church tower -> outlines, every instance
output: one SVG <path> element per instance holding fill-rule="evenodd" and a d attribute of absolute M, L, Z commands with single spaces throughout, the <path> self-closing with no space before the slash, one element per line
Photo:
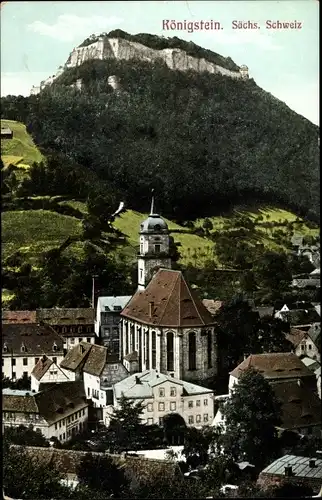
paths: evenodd
<path fill-rule="evenodd" d="M 154 274 L 160 267 L 164 268 L 171 269 L 170 247 L 170 239 L 168 227 L 166 223 L 154 210 L 154 197 L 152 197 L 150 215 L 140 226 L 139 239 L 140 247 L 138 257 L 138 290 L 144 290 Z"/>

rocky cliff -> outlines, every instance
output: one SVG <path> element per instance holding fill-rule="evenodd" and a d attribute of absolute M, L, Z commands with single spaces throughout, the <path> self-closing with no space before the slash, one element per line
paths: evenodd
<path fill-rule="evenodd" d="M 164 62 L 170 69 L 184 71 L 192 70 L 198 72 L 208 72 L 214 74 L 221 74 L 233 78 L 248 78 L 248 68 L 245 66 L 241 66 L 238 71 L 233 71 L 202 58 L 194 57 L 188 54 L 184 50 L 173 48 L 169 48 L 158 50 L 151 48 L 139 43 L 120 38 L 110 38 L 101 36 L 93 43 L 87 45 L 74 48 L 67 61 L 65 67 L 68 68 L 78 66 L 89 60 L 98 59 L 104 60 L 107 59 L 128 60 L 135 59 L 153 62 L 160 60 Z"/>

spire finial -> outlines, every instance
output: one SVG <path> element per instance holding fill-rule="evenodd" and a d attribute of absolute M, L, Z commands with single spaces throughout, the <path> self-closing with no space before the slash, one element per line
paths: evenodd
<path fill-rule="evenodd" d="M 152 197 L 151 202 L 151 206 L 150 215 L 153 215 L 154 213 L 154 189 L 152 189 L 151 192 Z"/>

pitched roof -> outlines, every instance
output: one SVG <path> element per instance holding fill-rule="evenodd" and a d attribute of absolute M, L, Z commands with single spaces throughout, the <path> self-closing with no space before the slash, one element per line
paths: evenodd
<path fill-rule="evenodd" d="M 318 323 L 314 323 L 307 332 L 310 338 L 318 348 L 320 348 L 321 332 L 321 324 L 319 321 Z"/>
<path fill-rule="evenodd" d="M 320 321 L 320 317 L 314 307 L 313 309 L 300 309 L 280 312 L 279 314 L 281 315 L 283 320 L 287 321 L 290 325 L 294 326 L 307 325 Z"/>
<path fill-rule="evenodd" d="M 45 419 L 49 423 L 55 422 L 59 414 L 63 414 L 67 412 L 72 413 L 71 409 L 80 405 L 84 407 L 88 405 L 85 395 L 83 381 L 78 381 L 74 382 L 66 382 L 58 384 L 53 384 L 46 386 L 46 390 L 36 393 L 29 392 L 27 396 L 6 394 L 3 390 L 2 399 L 2 406 L 4 411 L 13 412 L 37 413 Z"/>
<path fill-rule="evenodd" d="M 87 373 L 97 376 L 100 376 L 104 368 L 107 361 L 108 351 L 106 347 L 88 343 L 86 342 L 81 342 L 68 351 L 65 357 L 60 363 L 60 367 L 69 370 L 74 371 L 82 369 Z"/>
<path fill-rule="evenodd" d="M 132 296 L 108 296 L 104 297 L 98 297 L 97 304 L 97 309 L 101 309 L 101 312 L 105 312 L 107 307 L 108 309 L 107 313 L 108 312 L 114 312 L 116 306 L 117 310 L 117 311 L 121 311 L 126 305 L 130 300 Z"/>
<path fill-rule="evenodd" d="M 203 304 L 207 309 L 210 313 L 210 314 L 215 315 L 222 306 L 223 305 L 223 301 L 208 299 L 203 299 L 202 302 Z"/>
<path fill-rule="evenodd" d="M 20 311 L 2 310 L 2 322 L 3 324 L 10 323 L 36 323 L 36 311 L 30 311 L 26 310 Z"/>
<path fill-rule="evenodd" d="M 94 320 L 95 312 L 93 308 L 51 308 L 49 309 L 37 309 L 36 313 L 38 322 L 42 322 L 46 324 L 53 325 L 94 325 Z"/>
<path fill-rule="evenodd" d="M 153 397 L 153 388 L 165 382 L 171 382 L 172 385 L 180 386 L 182 390 L 182 394 L 186 396 L 191 395 L 208 394 L 213 392 L 212 390 L 192 383 L 177 379 L 166 374 L 160 373 L 155 370 L 148 370 L 131 375 L 114 385 L 114 392 L 116 399 L 120 398 L 123 394 L 130 399 L 142 398 L 144 399 Z"/>
<path fill-rule="evenodd" d="M 315 467 L 310 467 L 310 463 L 311 457 L 307 457 L 290 455 L 285 455 L 276 460 L 264 469 L 261 473 L 262 474 L 285 475 L 285 467 L 292 466 L 292 470 L 293 474 L 297 477 L 310 478 L 320 480 L 322 479 L 322 459 L 315 459 Z"/>
<path fill-rule="evenodd" d="M 260 307 L 255 307 L 254 306 L 253 311 L 258 313 L 260 317 L 260 318 L 268 316 L 272 316 L 274 312 L 274 306 L 258 306 Z"/>
<path fill-rule="evenodd" d="M 282 404 L 282 422 L 279 427 L 286 429 L 290 429 L 301 428 L 313 425 L 321 425 L 321 402 L 318 396 L 313 391 L 307 390 L 307 388 L 295 381 L 287 381 L 280 383 L 273 383 L 271 386 L 277 398 Z"/>
<path fill-rule="evenodd" d="M 146 458 L 141 456 L 137 457 L 125 455 L 115 455 L 97 452 L 89 453 L 94 457 L 102 457 L 110 456 L 115 464 L 119 465 L 130 479 L 134 479 L 138 482 L 143 483 L 152 483 L 162 475 L 167 477 L 171 482 L 182 475 L 180 468 L 175 461 L 151 459 Z M 82 461 L 89 452 L 62 449 L 16 445 L 10 445 L 16 449 L 24 449 L 30 457 L 40 462 L 57 468 L 61 473 L 71 475 L 77 476 L 77 470 Z"/>
<path fill-rule="evenodd" d="M 52 354 L 54 353 L 59 354 L 63 354 L 63 338 L 48 325 L 28 324 L 2 324 L 2 349 L 4 354 L 6 351 L 16 355 L 35 355 Z M 58 347 L 54 350 L 53 350 L 54 344 Z M 25 349 L 22 349 L 23 345 Z"/>
<path fill-rule="evenodd" d="M 297 347 L 300 343 L 306 336 L 306 332 L 305 331 L 294 328 L 291 328 L 289 333 L 288 333 L 285 335 L 286 339 L 292 343 L 294 347 Z"/>
<path fill-rule="evenodd" d="M 319 362 L 315 359 L 312 358 L 308 356 L 304 356 L 306 357 L 301 358 L 302 363 L 304 363 L 309 369 L 315 373 L 321 366 Z"/>
<path fill-rule="evenodd" d="M 311 372 L 294 353 L 270 353 L 266 354 L 259 354 L 251 355 L 236 367 L 230 374 L 232 377 L 239 378 L 243 372 L 251 367 L 253 368 L 262 374 L 264 378 L 271 379 L 276 379 L 295 378 L 312 376 Z"/>
<path fill-rule="evenodd" d="M 145 290 L 136 292 L 121 314 L 121 316 L 146 324 L 171 327 L 200 327 L 213 324 L 214 320 L 209 312 L 199 299 L 189 287 L 181 272 L 172 270 L 160 269 L 154 276 Z"/>
<path fill-rule="evenodd" d="M 49 358 L 45 356 L 41 357 L 34 367 L 31 373 L 31 375 L 35 377 L 38 382 L 42 378 L 47 371 L 54 362 Z"/>

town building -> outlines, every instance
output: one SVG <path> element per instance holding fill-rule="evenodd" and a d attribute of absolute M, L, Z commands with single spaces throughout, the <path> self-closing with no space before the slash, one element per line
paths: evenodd
<path fill-rule="evenodd" d="M 290 455 L 286 455 L 279 458 L 264 469 L 259 475 L 257 483 L 259 486 L 265 490 L 271 487 L 289 484 L 300 486 L 307 486 L 311 488 L 315 494 L 319 493 L 321 491 L 322 481 L 322 460 L 317 458 Z"/>
<path fill-rule="evenodd" d="M 2 372 L 3 376 L 15 380 L 25 377 L 29 377 L 35 366 L 43 355 L 50 357 L 56 364 L 63 360 L 64 355 L 63 348 L 63 339 L 49 325 L 29 324 L 9 324 L 2 324 Z"/>
<path fill-rule="evenodd" d="M 88 417 L 88 403 L 86 399 L 82 382 L 70 382 L 62 384 L 54 384 L 39 392 L 23 391 L 7 389 L 3 389 L 2 394 L 2 416 L 3 428 L 23 425 L 27 427 L 32 425 L 36 431 L 40 431 L 47 439 L 56 438 L 61 442 L 65 442 L 71 439 L 72 437 L 86 429 Z"/>
<path fill-rule="evenodd" d="M 34 367 L 31 373 L 31 390 L 35 392 L 39 391 L 41 385 L 48 384 L 69 382 L 75 380 L 73 377 L 70 377 L 70 373 L 60 367 L 58 362 L 54 362 L 53 359 L 48 357 L 44 355 L 40 358 L 38 362 Z"/>
<path fill-rule="evenodd" d="M 320 322 L 320 317 L 313 304 L 301 301 L 291 303 L 287 303 L 283 305 L 280 310 L 276 310 L 274 317 L 278 318 L 290 324 L 291 327 L 305 329 L 309 329 L 313 323 Z"/>
<path fill-rule="evenodd" d="M 181 272 L 168 269 L 159 269 L 144 290 L 138 290 L 131 299 L 121 314 L 121 354 L 123 359 L 132 353 L 136 353 L 138 361 L 138 372 L 153 369 L 165 374 L 172 375 L 178 379 L 196 381 L 213 379 L 217 372 L 217 353 L 213 317 L 190 288 Z"/>
<path fill-rule="evenodd" d="M 36 311 L 37 317 L 37 321 L 40 323 L 49 325 L 64 338 L 64 347 L 65 351 L 69 350 L 76 344 L 83 341 L 90 343 L 95 343 L 94 321 L 95 317 L 94 308 L 53 308 L 49 309 L 39 309 Z"/>
<path fill-rule="evenodd" d="M 174 413 L 179 414 L 184 420 L 188 426 L 202 427 L 211 423 L 213 418 L 213 390 L 190 383 L 153 370 L 148 370 L 141 373 L 134 374 L 115 384 L 113 388 L 114 396 L 114 408 L 117 408 L 121 397 L 123 396 L 131 400 L 138 400 L 144 402 L 144 411 L 142 415 L 143 421 L 149 425 L 155 424 L 162 425 L 164 417 L 169 414 Z"/>
<path fill-rule="evenodd" d="M 119 354 L 119 344 L 120 330 L 119 326 L 121 319 L 120 313 L 124 308 L 131 298 L 131 296 L 110 296 L 106 297 L 99 297 L 97 301 L 95 325 L 95 333 L 101 344 L 108 348 L 110 353 L 115 353 Z"/>
<path fill-rule="evenodd" d="M 165 460 L 149 459 L 139 456 L 119 455 L 115 455 L 98 452 L 92 452 L 91 455 L 96 458 L 110 456 L 113 462 L 123 469 L 131 487 L 142 487 L 147 486 L 151 487 L 160 477 L 167 477 L 170 482 L 177 481 L 182 475 L 180 468 L 177 462 L 170 460 Z M 54 466 L 64 476 L 62 483 L 74 489 L 79 482 L 77 472 L 82 461 L 89 452 L 52 448 L 36 447 L 17 445 L 12 445 L 16 450 L 23 449 L 31 459 L 43 464 L 49 468 Z"/>
<path fill-rule="evenodd" d="M 291 328 L 289 333 L 285 336 L 293 345 L 294 353 L 299 357 L 307 356 L 311 358 L 320 362 L 321 358 L 320 352 L 321 330 L 321 323 L 315 323 L 306 331 L 295 328 Z"/>
<path fill-rule="evenodd" d="M 2 313 L 2 319 L 1 317 L 2 324 L 33 324 L 37 323 L 36 311 L 31 311 L 25 310 L 19 311 L 3 310 Z"/>
<path fill-rule="evenodd" d="M 237 366 L 234 370 L 230 372 L 229 387 L 230 392 L 240 377 L 247 369 L 252 368 L 260 373 L 270 383 L 280 383 L 286 381 L 291 382 L 300 380 L 304 387 L 311 388 L 313 391 L 316 390 L 316 383 L 314 374 L 310 371 L 294 353 L 269 353 L 265 354 L 257 354 L 249 356 Z"/>
<path fill-rule="evenodd" d="M 107 347 L 82 342 L 72 349 L 68 351 L 64 359 L 60 364 L 60 368 L 71 380 L 82 380 L 87 398 L 92 400 L 94 408 L 101 409 L 106 408 L 107 405 L 111 403 L 112 397 L 112 388 L 113 384 L 130 375 L 117 356 L 113 355 L 109 355 Z M 97 412 L 101 421 L 103 418 L 103 411 Z"/>

